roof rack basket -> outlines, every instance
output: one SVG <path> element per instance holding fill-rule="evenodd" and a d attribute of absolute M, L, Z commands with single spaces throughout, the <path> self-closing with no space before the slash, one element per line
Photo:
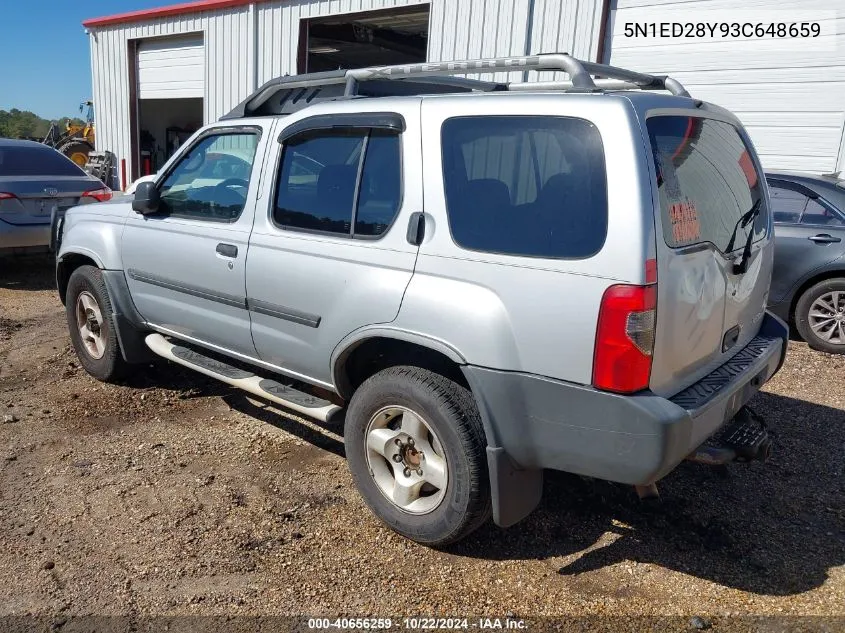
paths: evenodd
<path fill-rule="evenodd" d="M 646 74 L 608 65 L 580 60 L 564 52 L 525 56 L 438 62 L 427 62 L 403 65 L 372 67 L 279 77 L 268 82 L 222 118 L 227 119 L 256 115 L 289 114 L 321 100 L 367 96 L 412 95 L 481 91 L 520 91 L 559 90 L 571 92 L 589 92 L 626 89 L 666 90 L 674 95 L 687 97 L 691 96 L 679 82 L 667 76 Z M 528 71 L 560 71 L 569 74 L 569 81 L 497 83 L 453 77 L 458 75 Z"/>

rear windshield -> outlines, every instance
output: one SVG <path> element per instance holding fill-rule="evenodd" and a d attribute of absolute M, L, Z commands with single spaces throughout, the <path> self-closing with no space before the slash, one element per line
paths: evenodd
<path fill-rule="evenodd" d="M 754 232 L 753 242 L 765 236 L 768 223 L 768 211 L 764 198 L 761 175 L 756 170 L 746 145 L 735 127 L 727 123 L 698 117 L 674 116 L 657 116 L 648 119 L 647 124 L 655 163 L 664 237 L 667 244 L 674 249 L 708 241 L 725 254 L 745 247 L 750 230 Z M 759 211 L 752 225 L 749 214 L 759 200 Z"/>
<path fill-rule="evenodd" d="M 585 258 L 598 252 L 604 243 L 607 227 L 607 192 L 604 154 L 600 134 L 593 124 L 583 119 L 546 116 L 481 116 L 451 118 L 444 123 L 442 129 L 443 174 L 450 230 L 456 243 L 466 249 L 523 256 L 555 258 Z"/>
<path fill-rule="evenodd" d="M 63 155 L 48 147 L 26 146 L 9 147 L 0 147 L 0 176 L 84 176 L 85 172 Z"/>

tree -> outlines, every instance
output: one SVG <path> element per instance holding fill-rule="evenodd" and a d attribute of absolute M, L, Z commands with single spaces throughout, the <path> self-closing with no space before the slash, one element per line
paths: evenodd
<path fill-rule="evenodd" d="M 42 139 L 47 134 L 51 122 L 38 116 L 30 111 L 22 111 L 13 107 L 10 111 L 0 110 L 0 137 L 15 138 L 33 138 Z M 83 121 L 75 117 L 64 117 L 57 122 L 60 130 L 64 131 L 66 122 L 69 121 L 73 124 L 85 125 Z"/>

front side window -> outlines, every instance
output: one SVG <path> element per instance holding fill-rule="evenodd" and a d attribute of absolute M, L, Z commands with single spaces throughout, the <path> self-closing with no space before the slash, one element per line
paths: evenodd
<path fill-rule="evenodd" d="M 326 130 L 307 132 L 286 141 L 278 182 L 274 221 L 281 227 L 356 237 L 378 237 L 386 231 L 398 212 L 401 201 L 401 158 L 399 137 L 394 133 L 364 129 Z"/>
<path fill-rule="evenodd" d="M 655 165 L 664 236 L 667 245 L 676 248 L 709 241 L 724 254 L 743 248 L 752 232 L 752 242 L 764 238 L 768 224 L 768 210 L 765 206 L 761 175 L 756 169 L 744 141 L 735 127 L 724 122 L 698 117 L 674 116 L 656 116 L 648 119 L 647 124 Z"/>
<path fill-rule="evenodd" d="M 217 221 L 234 221 L 240 216 L 246 201 L 255 153 L 259 137 L 257 132 L 222 134 L 206 136 L 193 145 L 170 172 L 160 187 L 162 206 L 170 215 Z"/>
<path fill-rule="evenodd" d="M 601 138 L 597 128 L 587 120 L 550 116 L 486 116 L 452 118 L 443 123 L 441 136 L 444 183 L 450 230 L 456 243 L 465 249 L 531 257 L 566 258 L 587 258 L 600 250 L 606 238 L 608 211 L 605 161 Z"/>

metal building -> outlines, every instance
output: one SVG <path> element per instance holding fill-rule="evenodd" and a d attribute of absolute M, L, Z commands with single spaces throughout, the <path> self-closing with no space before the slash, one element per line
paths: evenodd
<path fill-rule="evenodd" d="M 605 0 L 431 0 L 423 3 L 413 0 L 201 0 L 184 4 L 87 20 L 83 24 L 89 32 L 97 129 L 97 150 L 112 152 L 125 163 L 126 179 L 130 182 L 148 169 L 154 171 L 190 131 L 225 114 L 264 82 L 279 75 L 341 67 L 524 54 L 528 51 L 565 51 L 592 60 L 598 57 Z"/>
<path fill-rule="evenodd" d="M 714 43 L 682 39 L 646 45 L 625 37 L 622 27 L 633 12 L 658 22 L 669 8 L 720 10 L 730 19 L 730 9 L 789 9 L 795 0 L 601 0 L 293 0 L 200 0 L 161 8 L 91 19 L 83 23 L 89 33 L 97 130 L 97 150 L 114 152 L 123 168 L 122 187 L 143 173 L 156 170 L 193 130 L 222 116 L 265 81 L 286 74 L 359 66 L 530 54 L 541 52 L 568 52 L 578 57 L 678 77 L 696 97 L 718 103 L 735 111 L 746 122 L 766 166 L 827 173 L 845 168 L 845 12 L 824 21 L 826 37 L 832 37 L 830 54 L 783 55 L 761 38 Z M 801 6 L 835 11 L 842 0 L 803 0 Z"/>

